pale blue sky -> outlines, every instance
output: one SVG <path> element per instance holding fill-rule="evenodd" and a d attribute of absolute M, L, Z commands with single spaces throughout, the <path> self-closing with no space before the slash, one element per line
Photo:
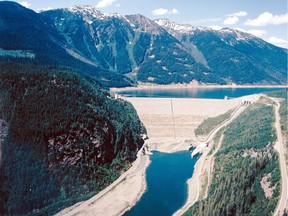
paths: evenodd
<path fill-rule="evenodd" d="M 276 45 L 288 48 L 287 29 L 288 20 L 287 5 L 287 0 L 203 0 L 199 1 L 189 0 L 81 0 L 51 0 L 47 1 L 33 0 L 19 0 L 18 2 L 34 10 L 53 8 L 53 9 L 60 8 L 70 7 L 74 5 L 87 5 L 96 6 L 101 11 L 111 13 L 117 12 L 123 15 L 134 14 L 142 14 L 151 19 L 166 18 L 178 23 L 186 23 L 198 26 L 209 26 L 215 28 L 226 27 L 239 29 L 253 34 L 263 39 Z"/>

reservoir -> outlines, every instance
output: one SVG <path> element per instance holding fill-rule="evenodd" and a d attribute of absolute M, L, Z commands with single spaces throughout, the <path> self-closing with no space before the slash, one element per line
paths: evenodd
<path fill-rule="evenodd" d="M 174 213 L 184 205 L 187 198 L 187 185 L 186 181 L 191 178 L 194 170 L 194 166 L 198 159 L 198 157 L 192 158 L 191 159 L 190 152 L 186 151 L 179 152 L 168 154 L 170 153 L 165 153 L 154 151 L 150 158 L 151 162 L 146 171 L 147 190 L 138 202 L 131 210 L 124 214 L 126 216 L 170 216 Z"/>
<path fill-rule="evenodd" d="M 124 90 L 117 93 L 124 96 L 135 97 L 147 97 L 170 98 L 196 98 L 217 99 L 222 99 L 226 96 L 233 98 L 254 94 L 267 92 L 281 90 L 285 88 L 227 88 L 190 88 L 156 88 L 142 89 L 128 90 Z"/>

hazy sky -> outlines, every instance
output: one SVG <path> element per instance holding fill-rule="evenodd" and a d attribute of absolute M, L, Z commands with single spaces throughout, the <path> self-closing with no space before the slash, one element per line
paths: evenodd
<path fill-rule="evenodd" d="M 74 5 L 89 5 L 97 7 L 100 11 L 104 12 L 113 13 L 117 12 L 123 15 L 134 14 L 142 14 L 151 19 L 166 18 L 178 23 L 185 23 L 197 26 L 209 26 L 215 28 L 229 27 L 249 32 L 267 41 L 276 45 L 288 48 L 287 29 L 288 20 L 287 5 L 287 0 L 203 0 L 199 1 L 189 0 L 81 0 L 51 0 L 47 1 L 37 0 L 27 0 L 23 1 L 16 1 L 35 11 L 60 8 L 70 7 Z"/>

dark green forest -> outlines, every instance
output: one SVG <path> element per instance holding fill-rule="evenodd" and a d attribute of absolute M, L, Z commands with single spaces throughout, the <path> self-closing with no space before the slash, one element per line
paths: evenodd
<path fill-rule="evenodd" d="M 72 71 L 18 64 L 0 63 L 0 118 L 7 122 L 9 129 L 5 140 L 1 147 L 2 153 L 2 158 L 0 170 L 0 215 L 50 215 L 76 202 L 89 198 L 108 185 L 130 166 L 131 162 L 135 160 L 137 152 L 143 144 L 142 134 L 146 133 L 145 129 L 131 104 L 125 101 L 112 99 L 109 92 L 102 89 L 94 80 L 81 77 Z"/>
<path fill-rule="evenodd" d="M 287 109 L 288 105 L 287 103 L 288 93 L 287 89 L 285 90 L 278 91 L 266 93 L 267 95 L 273 97 L 280 98 L 284 99 L 280 102 L 280 111 L 279 109 L 280 115 L 280 121 L 282 133 L 286 140 L 286 149 L 288 149 L 288 136 L 287 131 L 288 121 L 287 117 L 288 115 L 288 111 Z M 288 209 L 286 209 L 284 215 L 284 216 L 288 216 Z M 286 161 L 288 164 L 288 156 L 286 156 Z"/>
<path fill-rule="evenodd" d="M 230 110 L 225 113 L 216 117 L 213 117 L 205 119 L 204 120 L 194 131 L 195 135 L 197 136 L 204 135 L 208 135 L 211 131 L 230 117 L 233 112 L 233 110 Z"/>
<path fill-rule="evenodd" d="M 260 216 L 271 215 L 276 206 L 280 191 L 280 172 L 278 162 L 278 157 L 273 148 L 273 143 L 276 139 L 276 135 L 273 126 L 274 119 L 273 106 L 267 105 L 267 101 L 262 103 L 260 102 L 252 105 L 234 121 L 231 123 L 224 133 L 224 138 L 221 147 L 215 156 L 215 162 L 212 182 L 209 188 L 208 196 L 206 199 L 199 201 L 188 210 L 184 215 L 211 216 L 216 216 L 249 215 L 253 216 L 258 215 Z M 260 184 L 261 178 L 269 174 L 270 187 L 274 188 L 272 197 L 266 198 L 263 190 Z"/>
<path fill-rule="evenodd" d="M 287 121 L 288 111 L 287 109 L 288 105 L 287 103 L 288 93 L 287 89 L 285 90 L 276 91 L 272 92 L 266 93 L 268 96 L 282 99 L 282 101 L 280 103 L 280 108 L 279 112 L 280 116 L 281 120 L 280 118 L 281 129 L 283 132 L 287 132 Z M 283 133 L 286 134 L 287 137 L 287 133 Z"/>

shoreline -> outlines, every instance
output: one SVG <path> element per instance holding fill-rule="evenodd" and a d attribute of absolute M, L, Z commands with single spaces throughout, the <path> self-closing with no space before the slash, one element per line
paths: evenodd
<path fill-rule="evenodd" d="M 202 153 L 194 167 L 194 171 L 192 177 L 187 180 L 188 190 L 188 194 L 186 203 L 178 210 L 172 215 L 175 216 L 179 216 L 183 214 L 200 199 L 200 193 L 208 193 L 209 187 L 209 183 L 211 184 L 209 177 L 208 176 L 208 181 L 206 190 L 206 192 L 201 190 L 203 190 L 203 182 L 201 182 L 201 176 L 205 175 L 205 173 L 208 167 L 208 170 L 207 175 L 212 175 L 211 169 L 214 170 L 213 169 L 210 164 L 214 159 L 214 155 L 218 150 L 217 148 L 220 148 L 222 141 L 223 137 L 223 133 L 218 144 L 217 145 L 216 150 L 212 155 L 208 156 L 208 155 L 212 148 L 212 146 L 208 146 Z M 213 143 L 213 147 L 217 143 L 214 143 L 214 139 L 218 131 L 219 131 L 223 128 L 226 127 L 246 109 L 246 107 L 244 106 L 239 106 L 230 117 L 223 122 L 215 128 L 208 134 L 205 142 Z M 198 143 L 200 142 L 199 140 Z"/>
<path fill-rule="evenodd" d="M 146 172 L 146 171 L 149 166 L 151 162 L 150 159 L 150 155 L 148 155 L 148 159 L 144 167 L 142 167 L 142 180 L 141 178 L 142 182 L 141 183 L 142 187 L 137 196 L 132 202 L 131 204 L 130 202 L 130 205 L 126 207 L 123 211 L 119 212 L 120 215 L 122 215 L 132 209 L 138 202 L 146 191 L 147 189 Z"/>
<path fill-rule="evenodd" d="M 146 171 L 150 163 L 150 156 L 147 154 L 143 155 L 142 149 L 147 147 L 151 150 L 155 150 L 161 152 L 172 153 L 189 149 L 190 145 L 196 147 L 199 143 L 194 134 L 194 128 L 202 122 L 205 118 L 210 117 L 217 116 L 222 113 L 224 113 L 230 109 L 239 105 L 241 99 L 223 100 L 201 99 L 182 99 L 177 98 L 172 100 L 168 99 L 142 98 L 127 98 L 123 97 L 123 99 L 129 101 L 135 108 L 141 120 L 147 129 L 147 133 L 149 137 L 145 142 L 142 148 L 137 152 L 137 159 L 133 162 L 131 167 L 109 186 L 87 201 L 63 210 L 55 215 L 72 215 L 86 215 L 90 216 L 99 215 L 122 215 L 135 206 L 147 189 L 146 175 Z M 198 178 L 201 173 L 205 157 L 202 155 L 195 164 L 193 175 L 187 180 L 188 188 L 188 194 L 186 203 L 180 208 L 176 214 L 184 210 L 187 206 L 194 202 L 199 195 L 200 185 Z M 215 107 L 211 112 L 211 106 Z"/>
<path fill-rule="evenodd" d="M 215 85 L 201 84 L 197 84 L 191 83 L 193 84 L 172 84 L 168 85 L 148 84 L 140 84 L 137 86 L 125 87 L 115 88 L 115 87 L 108 89 L 112 92 L 116 92 L 115 93 L 127 90 L 131 90 L 158 89 L 192 89 L 216 89 L 235 88 L 265 88 L 269 89 L 270 88 L 288 88 L 288 85 L 234 85 L 236 84 L 228 85 Z"/>
<path fill-rule="evenodd" d="M 94 216 L 100 216 L 105 215 L 109 216 L 118 215 L 123 215 L 127 211 L 133 207 L 139 200 L 147 189 L 146 174 L 146 170 L 150 163 L 150 159 L 149 155 L 142 153 L 142 149 L 146 146 L 145 142 L 142 147 L 137 154 L 137 158 L 132 164 L 132 166 L 110 185 L 88 200 L 77 203 L 72 206 L 66 208 L 55 214 L 55 216 L 73 216 L 77 215 Z"/>

